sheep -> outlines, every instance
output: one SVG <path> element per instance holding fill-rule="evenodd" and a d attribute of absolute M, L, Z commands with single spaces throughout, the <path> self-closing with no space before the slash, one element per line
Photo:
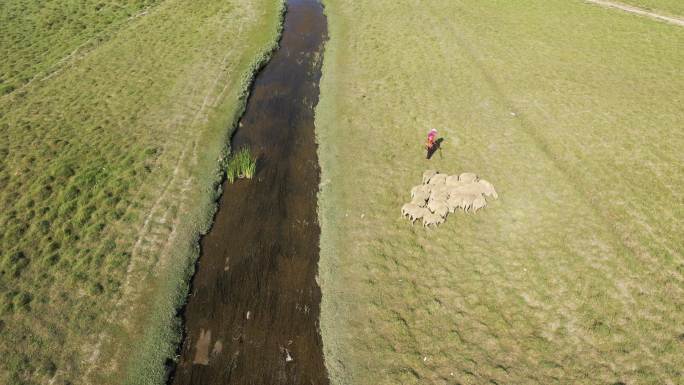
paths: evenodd
<path fill-rule="evenodd" d="M 475 194 L 462 193 L 458 194 L 453 194 L 447 202 L 448 207 L 453 213 L 456 209 L 461 208 L 466 212 L 470 210 L 473 205 L 473 202 L 479 197 L 481 197 L 481 194 Z"/>
<path fill-rule="evenodd" d="M 420 207 L 414 204 L 409 203 L 402 206 L 402 216 L 408 217 L 412 224 L 416 220 L 424 216 L 424 214 L 429 212 L 429 210 L 423 207 Z"/>
<path fill-rule="evenodd" d="M 435 189 L 430 195 L 430 199 L 432 200 L 445 201 L 447 200 L 449 195 L 449 191 L 446 189 Z"/>
<path fill-rule="evenodd" d="M 429 198 L 429 195 L 417 195 L 415 196 L 414 196 L 410 203 L 415 205 L 419 207 L 425 207 L 427 202 Z"/>
<path fill-rule="evenodd" d="M 429 179 L 428 184 L 431 185 L 445 184 L 446 182 L 447 175 L 445 174 L 435 174 Z"/>
<path fill-rule="evenodd" d="M 446 204 L 446 202 L 441 200 L 437 200 L 433 198 L 432 198 L 428 200 L 427 208 L 431 210 L 430 211 L 434 212 L 435 210 L 433 209 L 439 205 Z"/>
<path fill-rule="evenodd" d="M 474 206 L 474 202 L 479 198 L 483 198 L 481 194 L 471 194 L 464 196 L 464 211 L 467 212 L 471 212 Z"/>
<path fill-rule="evenodd" d="M 441 174 L 434 170 L 426 170 L 423 175 L 423 185 L 414 186 L 411 190 L 411 203 L 402 206 L 402 215 L 408 217 L 412 223 L 416 220 L 422 218 L 424 227 L 434 226 L 443 223 L 446 217 L 460 208 L 467 212 L 475 212 L 486 207 L 487 203 L 486 197 L 493 197 L 498 200 L 498 194 L 491 183 L 479 178 L 477 174 L 468 172 L 450 176 L 445 174 Z"/>
<path fill-rule="evenodd" d="M 422 177 L 423 184 L 427 184 L 432 177 L 437 174 L 437 171 L 433 170 L 426 170 L 423 174 L 423 179 Z"/>
<path fill-rule="evenodd" d="M 485 199 L 482 195 L 478 195 L 472 202 L 471 207 L 472 212 L 477 212 L 478 210 L 486 207 L 487 203 Z"/>
<path fill-rule="evenodd" d="M 485 190 L 485 186 L 476 182 L 472 183 L 468 183 L 457 187 L 451 187 L 449 191 L 451 195 L 465 195 L 463 194 L 471 195 L 484 194 Z"/>
<path fill-rule="evenodd" d="M 458 175 L 450 175 L 452 176 L 448 176 L 446 180 L 446 185 L 456 187 L 465 184 L 465 182 L 461 182 Z"/>
<path fill-rule="evenodd" d="M 445 184 L 436 184 L 432 185 L 428 185 L 431 187 L 430 192 L 433 193 L 448 193 L 450 187 Z"/>
<path fill-rule="evenodd" d="M 477 174 L 473 173 L 463 173 L 459 175 L 459 181 L 466 182 L 466 183 L 471 182 L 475 182 L 479 179 L 478 178 Z"/>
<path fill-rule="evenodd" d="M 461 194 L 452 194 L 447 201 L 447 205 L 449 208 L 450 212 L 454 212 L 460 208 L 466 210 L 469 208 L 471 202 L 475 197 L 468 194 L 464 194 L 460 193 Z"/>
<path fill-rule="evenodd" d="M 449 210 L 450 213 L 454 213 L 457 209 L 461 207 L 462 198 L 458 195 L 453 195 L 448 198 L 447 202 L 447 206 Z"/>
<path fill-rule="evenodd" d="M 426 185 L 416 185 L 418 186 L 414 186 L 411 190 L 411 197 L 414 198 L 417 194 L 424 195 L 428 195 L 429 197 L 430 191 L 430 186 Z"/>
<path fill-rule="evenodd" d="M 428 202 L 427 206 L 430 211 L 441 216 L 442 217 L 446 217 L 449 211 L 449 209 L 446 201 L 444 200 L 438 200 L 432 199 Z"/>
<path fill-rule="evenodd" d="M 435 210 L 435 214 L 437 214 L 441 216 L 442 218 L 446 219 L 447 215 L 449 214 L 449 210 L 447 205 L 446 204 L 439 205 Z"/>
<path fill-rule="evenodd" d="M 417 207 L 419 208 L 413 210 L 410 217 L 411 223 L 413 223 L 418 219 L 422 218 L 426 213 L 430 213 L 428 209 L 424 207 Z"/>
<path fill-rule="evenodd" d="M 449 187 L 444 184 L 438 184 L 436 185 L 430 185 L 432 186 L 430 196 L 430 198 L 440 200 L 446 200 L 448 197 L 449 191 Z"/>
<path fill-rule="evenodd" d="M 427 228 L 427 227 L 434 226 L 438 225 L 444 222 L 444 218 L 437 214 L 431 213 L 428 210 L 423 216 L 423 226 Z"/>
<path fill-rule="evenodd" d="M 424 193 L 426 194 L 420 194 L 415 196 L 413 199 L 421 200 L 426 201 L 430 198 L 430 194 L 428 193 Z"/>
<path fill-rule="evenodd" d="M 402 206 L 401 211 L 402 216 L 405 217 L 409 216 L 409 215 L 412 211 L 414 207 L 419 207 L 411 203 L 407 203 Z"/>
<path fill-rule="evenodd" d="M 495 198 L 496 199 L 498 199 L 498 195 L 496 191 L 491 183 L 483 179 L 479 179 L 477 183 L 481 185 L 482 185 L 482 190 L 484 195 L 487 196 L 491 196 Z"/>

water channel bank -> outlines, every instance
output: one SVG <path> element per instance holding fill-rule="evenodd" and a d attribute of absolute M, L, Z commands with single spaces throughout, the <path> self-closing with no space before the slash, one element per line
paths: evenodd
<path fill-rule="evenodd" d="M 280 46 L 269 63 L 257 76 L 244 114 L 231 143 L 232 150 L 247 147 L 258 157 L 257 172 L 253 180 L 239 180 L 231 184 L 226 181 L 212 230 L 201 240 L 201 253 L 187 305 L 184 310 L 185 336 L 180 352 L 180 361 L 171 380 L 171 384 L 327 384 L 319 326 L 320 290 L 316 282 L 320 231 L 317 218 L 317 194 L 320 175 L 314 131 L 314 108 L 318 100 L 323 45 L 327 37 L 327 25 L 321 4 L 315 0 L 289 0 Z"/>

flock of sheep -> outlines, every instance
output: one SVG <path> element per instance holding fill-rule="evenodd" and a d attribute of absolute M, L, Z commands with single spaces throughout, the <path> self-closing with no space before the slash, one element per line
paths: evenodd
<path fill-rule="evenodd" d="M 492 184 L 485 180 L 481 179 L 474 173 L 463 173 L 459 175 L 453 175 L 441 174 L 433 170 L 428 170 L 423 173 L 423 184 L 411 188 L 411 202 L 404 205 L 401 210 L 402 216 L 406 217 L 413 223 L 422 217 L 423 227 L 436 226 L 444 222 L 448 214 L 460 209 L 466 212 L 474 212 L 485 207 L 487 203 L 485 197 L 499 198 Z"/>

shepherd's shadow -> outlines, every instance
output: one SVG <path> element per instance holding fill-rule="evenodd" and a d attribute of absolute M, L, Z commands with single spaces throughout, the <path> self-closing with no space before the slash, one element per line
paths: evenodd
<path fill-rule="evenodd" d="M 435 142 L 432 147 L 432 148 L 427 150 L 427 160 L 431 159 L 434 154 L 439 150 L 441 151 L 441 144 L 444 140 L 444 138 L 440 137 Z"/>

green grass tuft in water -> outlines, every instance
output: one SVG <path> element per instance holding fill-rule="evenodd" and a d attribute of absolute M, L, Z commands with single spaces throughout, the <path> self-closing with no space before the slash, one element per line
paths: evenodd
<path fill-rule="evenodd" d="M 227 163 L 226 170 L 226 176 L 229 182 L 232 183 L 238 178 L 246 178 L 250 179 L 254 176 L 256 169 L 256 163 L 257 159 L 248 148 L 243 147 L 231 156 Z"/>

